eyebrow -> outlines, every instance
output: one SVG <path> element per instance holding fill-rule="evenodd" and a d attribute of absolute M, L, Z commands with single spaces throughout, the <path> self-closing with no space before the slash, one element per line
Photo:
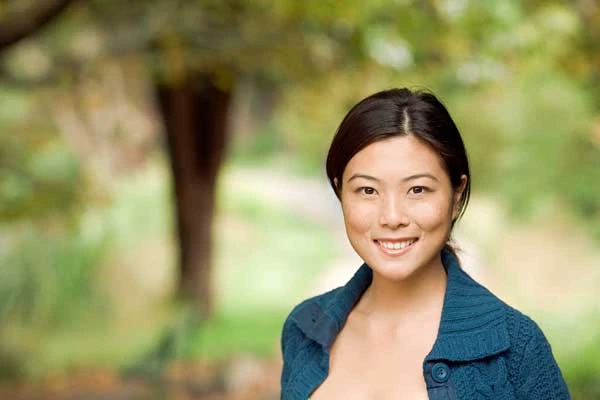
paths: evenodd
<path fill-rule="evenodd" d="M 421 178 L 429 178 L 436 181 L 440 181 L 434 175 L 427 173 L 422 173 L 420 174 L 415 174 L 404 178 L 401 180 L 405 182 L 408 181 L 413 180 Z"/>
<path fill-rule="evenodd" d="M 355 179 L 361 178 L 377 182 L 381 181 L 380 180 L 374 177 L 368 175 L 362 174 L 354 174 L 353 176 L 348 179 L 347 183 L 348 183 Z"/>
<path fill-rule="evenodd" d="M 421 174 L 417 174 L 411 175 L 402 179 L 403 182 L 405 182 L 421 178 L 429 178 L 436 181 L 439 181 L 436 177 L 431 174 L 427 173 L 419 173 Z M 355 179 L 361 178 L 377 182 L 381 181 L 379 179 L 369 175 L 361 174 L 354 174 L 348 179 L 347 183 L 348 183 Z"/>

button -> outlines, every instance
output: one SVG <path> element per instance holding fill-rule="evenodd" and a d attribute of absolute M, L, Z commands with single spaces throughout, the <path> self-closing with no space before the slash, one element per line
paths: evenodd
<path fill-rule="evenodd" d="M 439 383 L 443 383 L 447 381 L 449 379 L 450 373 L 449 367 L 446 364 L 442 363 L 437 363 L 433 365 L 431 374 L 434 380 Z"/>

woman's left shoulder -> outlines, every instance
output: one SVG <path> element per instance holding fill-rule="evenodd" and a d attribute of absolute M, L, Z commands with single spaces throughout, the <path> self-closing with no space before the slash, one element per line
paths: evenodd
<path fill-rule="evenodd" d="M 538 323 L 534 319 L 515 308 L 503 302 L 505 310 L 505 318 L 512 351 L 517 353 L 521 353 L 526 351 L 528 347 L 535 345 L 546 348 L 551 351 L 549 342 Z"/>
<path fill-rule="evenodd" d="M 511 306 L 506 305 L 506 322 L 510 343 L 507 361 L 515 386 L 525 399 L 566 399 L 570 398 L 564 378 L 555 358 L 550 344 L 546 336 L 536 321 L 529 316 Z"/>
<path fill-rule="evenodd" d="M 483 294 L 479 299 L 487 299 L 484 301 L 495 304 L 494 309 L 502 315 L 503 313 L 506 328 L 510 342 L 510 346 L 513 351 L 517 350 L 534 340 L 543 342 L 547 342 L 545 336 L 537 322 L 528 315 L 509 304 L 503 299 L 478 282 L 473 280 L 474 284 L 479 287 Z"/>

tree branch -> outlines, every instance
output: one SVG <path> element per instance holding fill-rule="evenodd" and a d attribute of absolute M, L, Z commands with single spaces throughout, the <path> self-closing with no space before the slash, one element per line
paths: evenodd
<path fill-rule="evenodd" d="M 9 13 L 0 20 L 0 53 L 21 40 L 35 33 L 45 26 L 63 12 L 74 0 L 43 0 L 31 5 L 27 11 Z"/>

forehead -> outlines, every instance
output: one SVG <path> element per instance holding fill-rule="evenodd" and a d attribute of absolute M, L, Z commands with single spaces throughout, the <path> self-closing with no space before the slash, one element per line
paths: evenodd
<path fill-rule="evenodd" d="M 415 137 L 410 135 L 398 136 L 375 142 L 367 146 L 354 155 L 345 168 L 343 176 L 347 180 L 353 173 L 364 173 L 379 178 L 400 178 L 415 174 L 428 173 L 440 178 L 447 176 L 441 157 L 431 147 Z"/>

